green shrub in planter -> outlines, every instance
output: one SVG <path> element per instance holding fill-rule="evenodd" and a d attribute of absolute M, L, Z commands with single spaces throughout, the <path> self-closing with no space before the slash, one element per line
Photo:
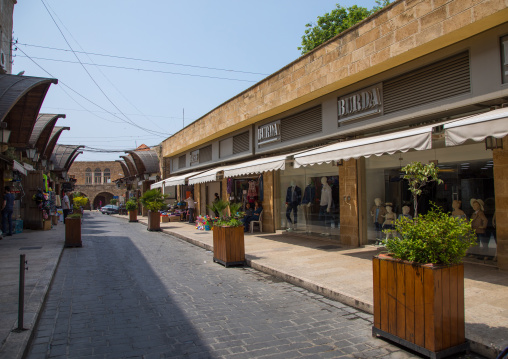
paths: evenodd
<path fill-rule="evenodd" d="M 421 263 L 446 264 L 444 265 L 460 263 L 468 248 L 476 244 L 476 235 L 474 231 L 471 227 L 470 221 L 453 218 L 449 214 L 444 212 L 433 203 L 432 208 L 426 215 L 419 215 L 414 221 L 404 217 L 395 221 L 395 230 L 400 234 L 401 238 L 393 238 L 386 239 L 383 243 L 388 251 L 394 258 Z"/>
<path fill-rule="evenodd" d="M 155 212 L 160 210 L 166 208 L 165 199 L 168 195 L 164 195 L 157 189 L 153 189 L 147 191 L 141 196 L 140 201 L 149 211 Z"/>
<path fill-rule="evenodd" d="M 82 215 L 79 213 L 72 213 L 74 214 L 67 215 L 66 218 L 74 219 L 78 218 L 82 218 Z"/>
<path fill-rule="evenodd" d="M 220 199 L 212 203 L 212 205 L 207 205 L 207 208 L 215 212 L 216 210 L 219 214 L 219 218 L 213 220 L 214 226 L 231 227 L 240 227 L 244 225 L 240 220 L 244 216 L 238 216 L 238 212 L 242 205 L 241 203 L 232 203 Z M 228 208 L 229 206 L 230 215 L 224 215 L 224 210 Z"/>
<path fill-rule="evenodd" d="M 125 206 L 126 210 L 131 211 L 133 211 L 137 209 L 138 208 L 138 204 L 137 200 L 131 199 L 125 203 Z"/>

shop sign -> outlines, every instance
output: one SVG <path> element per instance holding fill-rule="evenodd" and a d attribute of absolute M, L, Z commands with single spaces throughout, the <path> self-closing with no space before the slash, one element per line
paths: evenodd
<path fill-rule="evenodd" d="M 196 163 L 200 162 L 199 161 L 199 150 L 197 150 L 192 152 L 191 153 L 190 158 L 190 162 L 191 164 Z"/>
<path fill-rule="evenodd" d="M 274 122 L 258 127 L 258 136 L 257 143 L 258 141 L 258 146 L 263 145 L 274 142 L 280 142 L 281 138 L 280 124 L 280 120 Z"/>
<path fill-rule="evenodd" d="M 382 87 L 380 83 L 375 85 L 354 93 L 338 98 L 338 109 L 339 123 L 370 115 L 382 113 Z"/>

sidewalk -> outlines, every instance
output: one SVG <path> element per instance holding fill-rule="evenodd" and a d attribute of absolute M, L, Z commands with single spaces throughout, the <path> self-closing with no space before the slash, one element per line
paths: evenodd
<path fill-rule="evenodd" d="M 0 358 L 18 359 L 22 357 L 42 307 L 52 279 L 57 267 L 64 246 L 64 223 L 59 223 L 50 230 L 44 231 L 37 231 L 25 230 L 21 233 L 5 237 L 0 242 L 0 338 L 1 342 L 0 353 Z M 12 330 L 18 328 L 18 305 L 20 266 L 20 254 L 25 254 L 28 270 L 25 270 L 24 313 L 23 327 L 30 329 L 20 333 L 12 332 Z"/>
<path fill-rule="evenodd" d="M 363 310 L 372 314 L 372 279 L 371 258 L 380 250 L 374 247 L 356 248 L 346 248 L 337 243 L 320 239 L 310 239 L 280 232 L 273 234 L 246 234 L 245 238 L 247 262 L 251 267 L 274 275 L 292 283 Z M 0 241 L 0 358 L 18 359 L 22 357 L 43 304 L 63 249 L 64 241 L 64 227 L 61 223 L 47 231 L 26 231 Z M 495 358 L 499 350 L 508 346 L 508 273 L 492 268 L 465 263 L 466 336 L 472 343 L 472 350 L 490 358 Z M 183 222 L 160 223 L 163 231 L 208 250 L 212 250 L 212 231 L 197 231 L 194 226 Z M 17 321 L 20 254 L 26 254 L 28 271 L 25 271 L 25 304 L 24 327 L 30 329 L 21 333 L 12 333 L 12 329 L 18 328 Z M 139 217 L 140 223 L 146 225 L 147 217 Z M 123 219 L 127 221 L 127 216 L 116 216 Z"/>
<path fill-rule="evenodd" d="M 246 259 L 249 266 L 330 298 L 344 303 L 369 313 L 373 313 L 372 257 L 382 250 L 376 247 L 352 248 L 343 247 L 339 243 L 325 240 L 321 238 L 309 238 L 281 231 L 274 234 L 263 233 L 245 234 Z M 495 358 L 501 350 L 508 346 L 508 272 L 503 272 L 495 268 L 465 262 L 465 279 L 466 337 L 471 343 L 471 350 L 487 357 Z M 211 251 L 213 247 L 212 231 L 204 231 L 196 230 L 194 225 L 183 222 L 161 223 L 162 232 L 170 234 Z M 140 223 L 147 225 L 147 217 L 137 217 Z M 117 216 L 128 220 L 127 216 Z"/>

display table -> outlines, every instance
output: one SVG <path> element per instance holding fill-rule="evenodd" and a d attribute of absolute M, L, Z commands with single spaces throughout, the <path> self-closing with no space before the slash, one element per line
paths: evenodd
<path fill-rule="evenodd" d="M 176 222 L 181 221 L 180 215 L 172 215 L 168 216 L 170 222 Z"/>

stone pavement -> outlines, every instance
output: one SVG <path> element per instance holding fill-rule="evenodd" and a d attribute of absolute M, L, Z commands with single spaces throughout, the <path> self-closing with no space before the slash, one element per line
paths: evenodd
<path fill-rule="evenodd" d="M 320 239 L 310 239 L 279 232 L 275 234 L 247 234 L 245 238 L 247 262 L 253 268 L 271 274 L 304 288 L 368 312 L 372 313 L 372 286 L 371 257 L 380 250 L 374 247 L 356 248 L 345 248 L 338 244 Z M 31 329 L 17 334 L 10 331 L 17 328 L 17 308 L 19 273 L 19 255 L 25 252 L 28 263 L 26 273 L 24 327 L 30 329 L 34 327 L 63 250 L 64 238 L 64 226 L 60 223 L 49 231 L 28 231 L 0 240 L 0 358 L 22 358 L 32 333 Z M 508 273 L 492 268 L 465 264 L 466 336 L 472 343 L 472 350 L 494 359 L 498 351 L 508 345 Z M 212 250 L 212 232 L 199 231 L 189 224 L 181 222 L 161 223 L 163 231 L 201 247 Z M 146 217 L 140 217 L 140 223 L 146 225 Z M 127 216 L 117 216 L 126 220 Z"/>
<path fill-rule="evenodd" d="M 246 259 L 249 266 L 314 292 L 357 308 L 369 313 L 373 313 L 372 267 L 371 258 L 382 250 L 373 246 L 366 246 L 362 248 L 347 248 L 336 242 L 325 240 L 321 237 L 311 239 L 297 234 L 278 231 L 274 234 L 254 232 L 254 234 L 246 233 L 245 244 Z M 471 343 L 472 350 L 487 357 L 495 358 L 501 350 L 508 346 L 508 272 L 500 271 L 496 268 L 469 263 L 465 263 L 465 279 L 466 337 Z M 213 250 L 212 231 L 198 231 L 194 225 L 183 222 L 161 223 L 161 229 L 165 232 L 209 250 Z M 147 217 L 138 217 L 140 223 L 147 225 Z M 128 216 L 117 216 L 124 218 Z"/>

